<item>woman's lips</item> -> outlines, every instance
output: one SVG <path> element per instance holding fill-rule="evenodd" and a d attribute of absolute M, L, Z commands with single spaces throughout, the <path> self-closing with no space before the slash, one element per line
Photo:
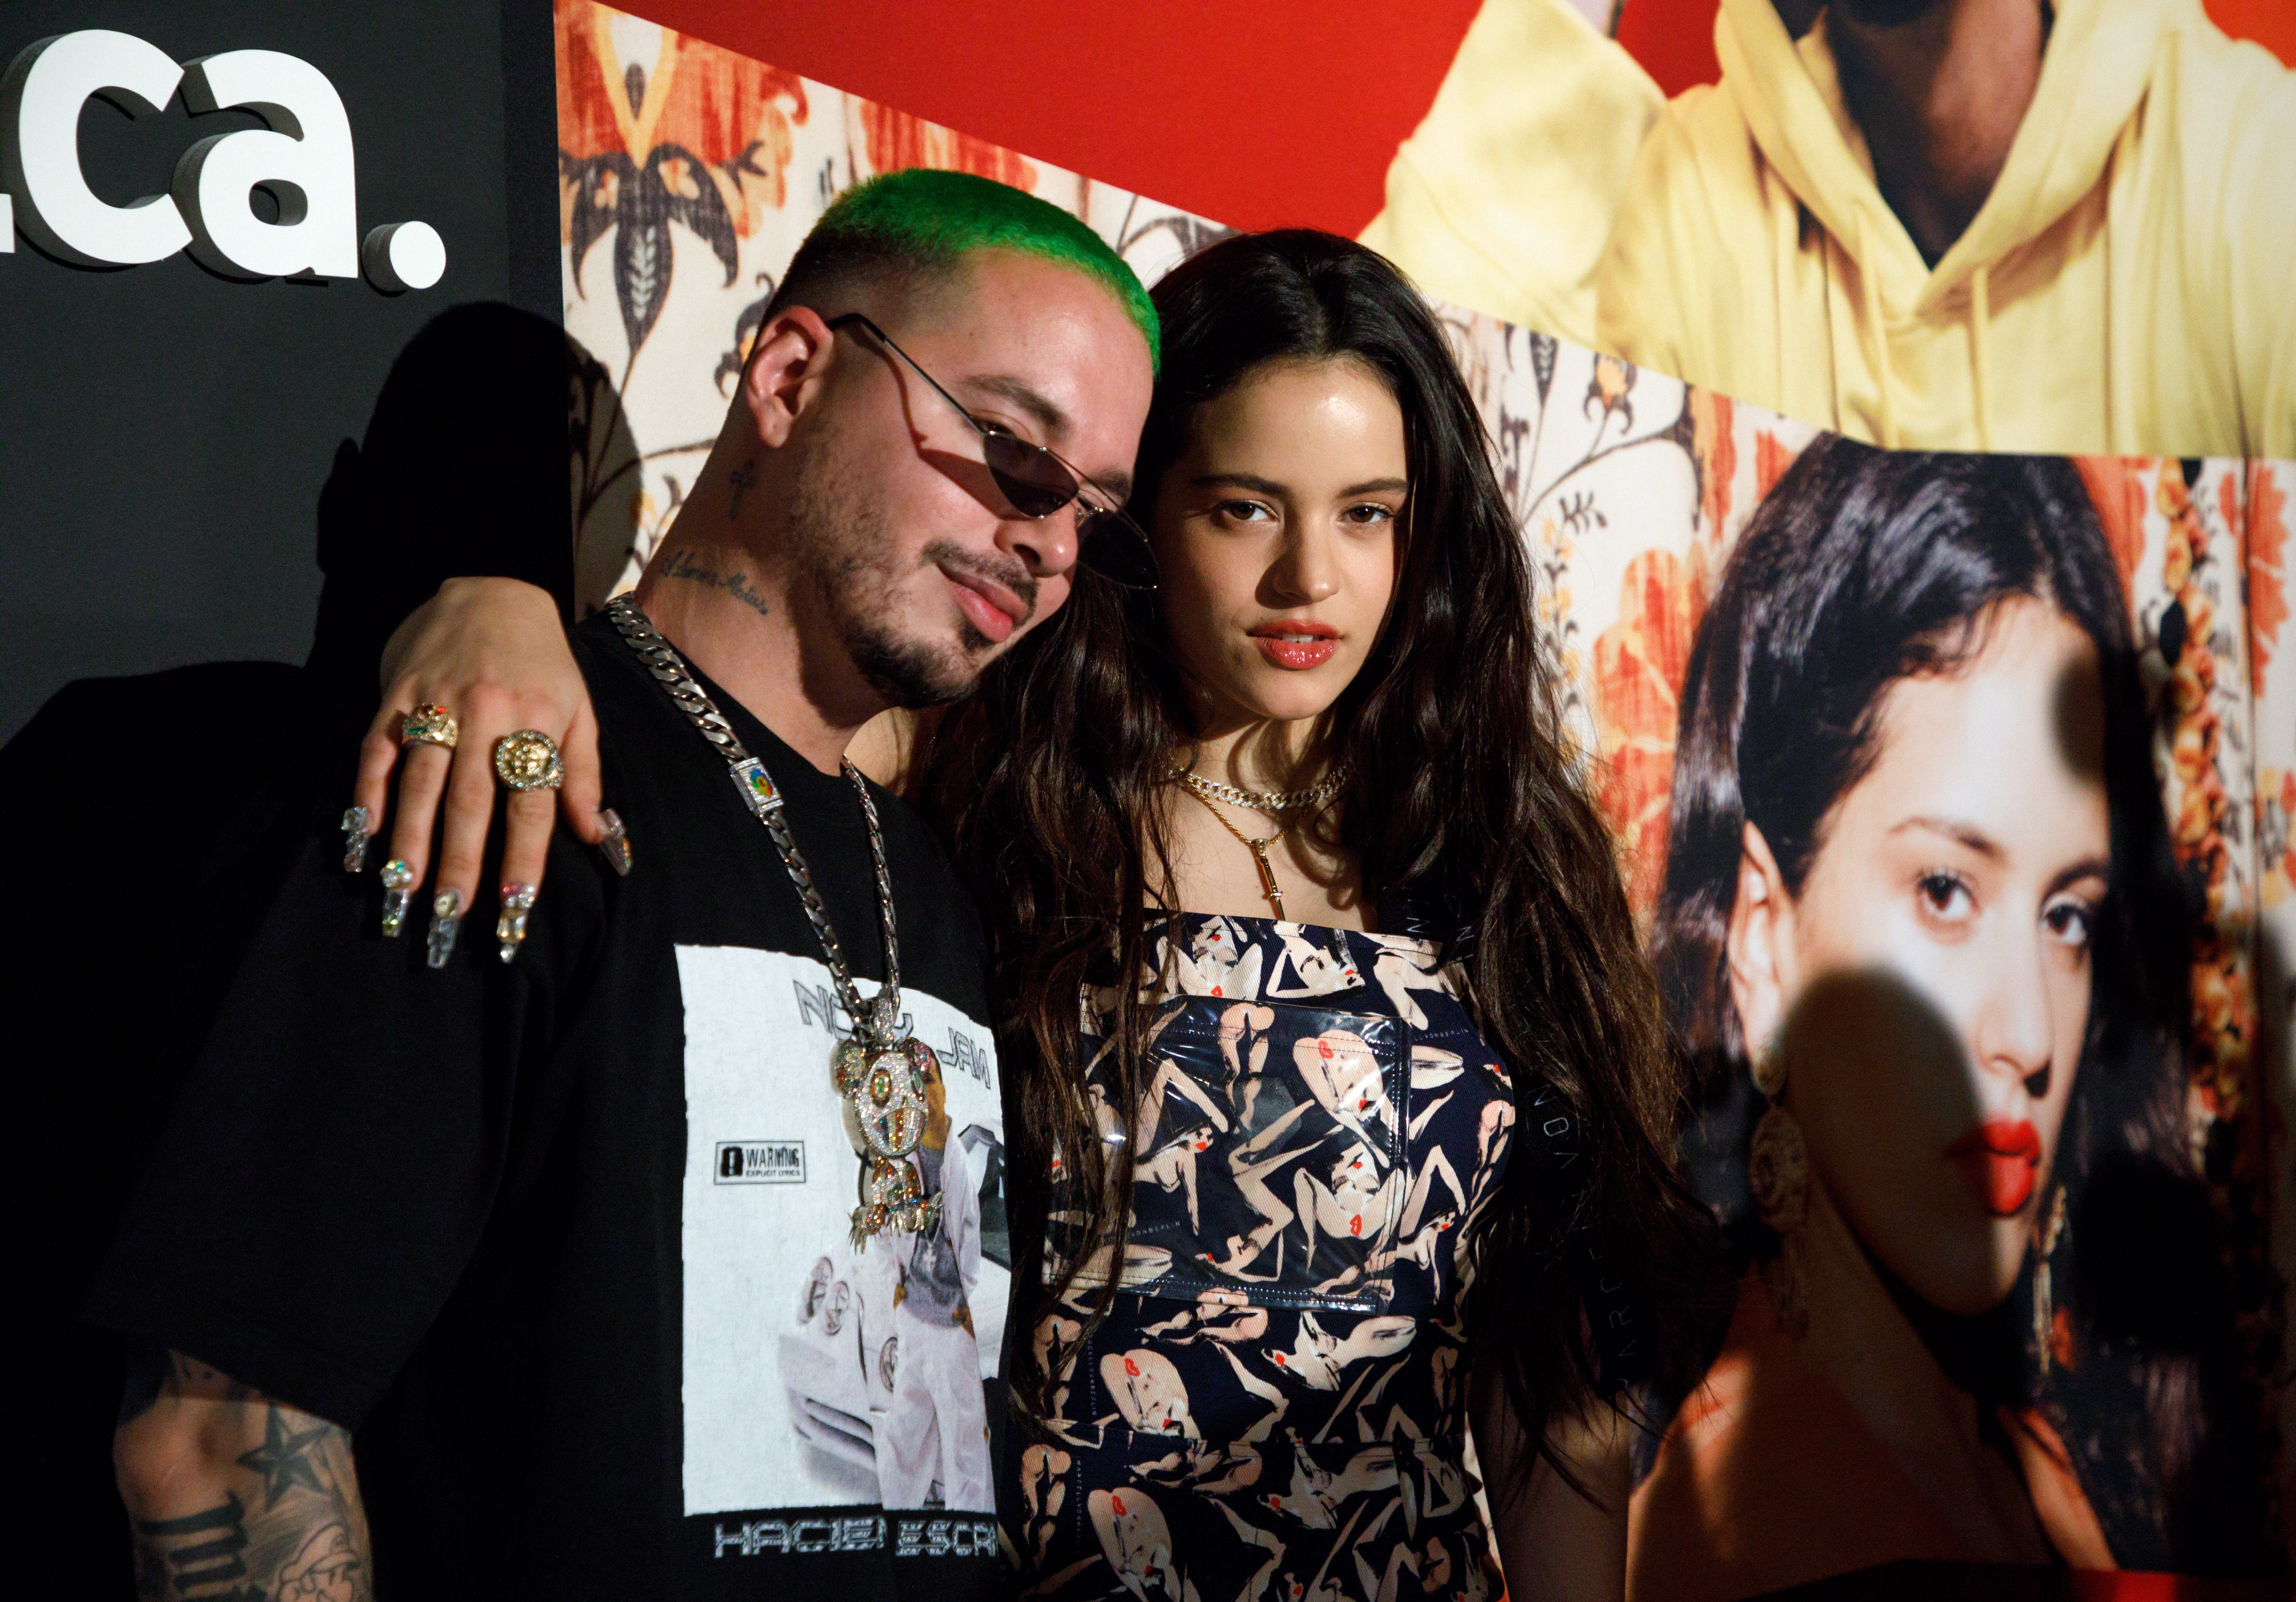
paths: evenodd
<path fill-rule="evenodd" d="M 1288 670 L 1305 670 L 1324 665 L 1335 654 L 1339 639 L 1338 630 L 1326 624 L 1308 622 L 1266 626 L 1250 631 L 1255 644 L 1271 664 Z"/>
<path fill-rule="evenodd" d="M 1960 1170 L 1984 1206 L 1997 1218 L 2009 1218 L 2020 1212 L 2033 1193 L 2042 1148 L 2034 1125 L 2028 1121 L 1990 1120 L 1978 1125 L 1948 1148 L 1948 1155 Z"/>

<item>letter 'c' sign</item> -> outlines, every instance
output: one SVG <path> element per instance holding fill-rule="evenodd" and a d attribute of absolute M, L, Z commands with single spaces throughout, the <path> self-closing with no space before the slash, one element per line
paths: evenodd
<path fill-rule="evenodd" d="M 152 44 L 118 30 L 87 29 L 40 40 L 18 53 L 0 84 L 0 250 L 12 251 L 17 226 L 45 251 L 70 263 L 106 268 L 158 261 L 187 248 L 201 266 L 236 279 L 367 277 L 386 292 L 430 288 L 444 275 L 446 250 L 435 228 L 418 221 L 382 225 L 359 238 L 352 131 L 340 95 L 321 70 L 295 56 L 258 49 L 233 50 L 178 64 Z M 168 192 L 117 206 L 94 193 L 79 163 L 78 132 L 82 107 L 99 96 L 130 114 L 163 110 L 180 87 L 193 115 L 232 108 L 251 111 L 267 125 L 199 138 L 179 158 Z M 276 206 L 275 222 L 257 216 L 250 197 L 264 190 Z"/>

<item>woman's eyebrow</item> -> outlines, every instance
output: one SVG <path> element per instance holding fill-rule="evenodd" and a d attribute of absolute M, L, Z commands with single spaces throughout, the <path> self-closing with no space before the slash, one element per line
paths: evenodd
<path fill-rule="evenodd" d="M 1955 818 L 1930 816 L 1920 816 L 1903 819 L 1888 832 L 1893 835 L 1910 829 L 1920 829 L 1940 834 L 1990 859 L 1997 860 L 2006 855 L 2002 847 L 1974 824 Z"/>
<path fill-rule="evenodd" d="M 1217 472 L 1200 476 L 1191 481 L 1193 487 L 1234 487 L 1280 497 L 1290 494 L 1289 487 L 1258 475 L 1242 472 Z"/>
<path fill-rule="evenodd" d="M 1290 486 L 1249 472 L 1228 472 L 1205 474 L 1190 481 L 1194 487 L 1234 487 L 1276 497 L 1283 497 L 1292 494 Z M 1367 494 L 1406 491 L 1408 483 L 1403 478 L 1389 477 L 1360 482 L 1339 490 L 1337 498 L 1347 498 Z"/>
<path fill-rule="evenodd" d="M 1921 829 L 1941 834 L 1990 860 L 2001 860 L 2006 854 L 2004 849 L 1975 825 L 1948 817 L 1923 816 L 1904 819 L 1890 829 L 1891 835 L 1911 829 Z M 2053 894 L 2080 879 L 2092 877 L 2111 879 L 2110 857 L 2089 857 L 2065 866 L 2050 877 L 2045 893 Z"/>

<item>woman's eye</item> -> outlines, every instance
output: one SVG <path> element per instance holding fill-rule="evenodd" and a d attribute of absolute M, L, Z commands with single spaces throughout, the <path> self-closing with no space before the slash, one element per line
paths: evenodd
<path fill-rule="evenodd" d="M 1931 872 L 1922 875 L 1916 883 L 1916 891 L 1925 913 L 1933 918 L 1956 923 L 1966 920 L 1974 911 L 1973 896 L 1966 883 L 1956 875 L 1943 872 Z"/>
<path fill-rule="evenodd" d="M 2097 910 L 2083 899 L 2066 897 L 2051 901 L 2043 910 L 2043 922 L 2056 940 L 2070 949 L 2085 951 L 2092 940 Z"/>
<path fill-rule="evenodd" d="M 1273 516 L 1267 508 L 1259 504 L 1247 501 L 1224 501 L 1213 506 L 1213 514 L 1224 521 L 1237 522 L 1260 521 Z"/>
<path fill-rule="evenodd" d="M 1384 526 L 1393 522 L 1397 514 L 1395 509 L 1377 503 L 1368 503 L 1349 508 L 1343 514 L 1343 521 L 1368 527 Z"/>

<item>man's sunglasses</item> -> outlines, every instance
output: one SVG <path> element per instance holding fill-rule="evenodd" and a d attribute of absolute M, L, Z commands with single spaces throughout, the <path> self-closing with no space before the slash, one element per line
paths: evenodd
<path fill-rule="evenodd" d="M 1078 505 L 1077 564 L 1127 587 L 1156 588 L 1159 571 L 1145 533 L 1124 510 L 1121 500 L 1046 448 L 1024 440 L 1000 426 L 982 423 L 865 315 L 851 312 L 827 320 L 830 330 L 857 328 L 900 359 L 981 437 L 985 465 L 1015 512 L 1030 520 L 1043 519 L 1076 501 Z"/>

